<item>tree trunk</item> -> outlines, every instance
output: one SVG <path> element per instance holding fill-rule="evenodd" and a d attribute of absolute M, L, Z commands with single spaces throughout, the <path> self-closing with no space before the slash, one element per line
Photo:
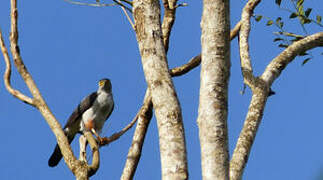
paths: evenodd
<path fill-rule="evenodd" d="M 199 135 L 201 147 L 202 178 L 205 180 L 229 179 L 229 165 L 228 142 L 227 122 L 228 98 L 228 84 L 230 72 L 230 32 L 229 9 L 229 1 L 227 0 L 222 1 L 204 0 L 203 3 L 203 12 L 201 24 L 202 32 L 201 40 L 202 48 L 201 77 L 199 108 L 199 112 L 197 121 L 199 128 Z"/>
<path fill-rule="evenodd" d="M 159 135 L 160 150 L 162 171 L 162 179 L 188 179 L 186 153 L 184 130 L 182 120 L 181 110 L 169 71 L 162 36 L 160 20 L 160 5 L 158 0 L 135 0 L 133 4 L 133 11 L 135 22 L 137 40 L 139 45 L 140 54 L 141 54 L 144 73 L 152 99 L 153 107 L 154 107 L 157 120 Z"/>

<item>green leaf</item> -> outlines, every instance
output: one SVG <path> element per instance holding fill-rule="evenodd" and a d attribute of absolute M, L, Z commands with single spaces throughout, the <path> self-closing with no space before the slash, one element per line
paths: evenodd
<path fill-rule="evenodd" d="M 302 62 L 302 66 L 306 64 L 311 58 L 307 58 Z"/>
<path fill-rule="evenodd" d="M 295 42 L 300 40 L 304 38 L 302 37 L 296 37 L 290 41 Z"/>
<path fill-rule="evenodd" d="M 298 54 L 300 56 L 304 56 L 309 54 L 305 52 L 305 51 L 303 52 L 302 52 Z"/>
<path fill-rule="evenodd" d="M 282 28 L 284 24 L 281 20 L 283 19 L 280 17 L 279 16 L 276 20 L 277 27 L 278 25 L 280 29 L 281 28 Z"/>
<path fill-rule="evenodd" d="M 304 18 L 304 24 L 308 24 L 311 23 L 311 20 L 307 18 Z"/>
<path fill-rule="evenodd" d="M 308 17 L 309 17 L 310 14 L 312 10 L 312 8 L 308 8 L 305 12 L 305 16 Z"/>
<path fill-rule="evenodd" d="M 271 26 L 273 23 L 273 21 L 271 20 L 269 20 L 266 25 L 269 26 Z"/>
<path fill-rule="evenodd" d="M 278 48 L 279 47 L 286 48 L 289 46 L 286 44 L 279 44 Z"/>
<path fill-rule="evenodd" d="M 281 3 L 281 0 L 275 0 L 275 2 L 279 7 Z"/>
<path fill-rule="evenodd" d="M 298 15 L 294 12 L 288 17 L 291 19 L 296 18 Z"/>
<path fill-rule="evenodd" d="M 273 41 L 275 42 L 284 40 L 281 38 L 275 38 Z"/>
<path fill-rule="evenodd" d="M 298 0 L 297 3 L 297 7 L 299 7 L 303 5 L 304 0 Z"/>
<path fill-rule="evenodd" d="M 317 23 L 321 23 L 322 17 L 319 15 L 317 15 L 316 18 Z"/>
<path fill-rule="evenodd" d="M 263 16 L 259 15 L 258 16 L 257 15 L 255 19 L 258 23 L 262 18 L 262 17 Z"/>
<path fill-rule="evenodd" d="M 304 9 L 303 11 L 303 6 L 300 6 L 298 9 L 298 14 L 304 16 L 305 16 Z"/>

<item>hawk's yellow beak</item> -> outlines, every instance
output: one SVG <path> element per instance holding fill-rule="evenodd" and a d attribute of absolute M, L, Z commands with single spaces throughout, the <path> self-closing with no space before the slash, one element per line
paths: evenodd
<path fill-rule="evenodd" d="M 99 82 L 99 86 L 102 86 L 106 83 L 104 82 L 106 81 L 102 80 L 100 81 Z"/>

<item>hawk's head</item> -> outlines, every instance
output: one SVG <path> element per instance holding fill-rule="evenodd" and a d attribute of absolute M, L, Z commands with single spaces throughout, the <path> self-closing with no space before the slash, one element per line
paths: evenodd
<path fill-rule="evenodd" d="M 106 79 L 101 79 L 98 84 L 99 84 L 99 88 L 108 92 L 111 92 L 112 86 L 111 81 L 110 80 L 105 78 Z"/>

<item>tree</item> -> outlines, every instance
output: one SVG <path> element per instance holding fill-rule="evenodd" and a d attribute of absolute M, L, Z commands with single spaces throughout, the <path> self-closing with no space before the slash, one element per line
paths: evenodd
<path fill-rule="evenodd" d="M 202 22 L 202 53 L 181 67 L 168 70 L 168 62 L 166 54 L 168 50 L 170 33 L 175 19 L 176 8 L 181 7 L 176 0 L 163 1 L 165 11 L 162 25 L 160 21 L 160 9 L 158 1 L 151 1 L 140 0 L 132 2 L 136 34 L 146 80 L 148 85 L 143 105 L 129 126 L 116 135 L 107 139 L 107 144 L 121 135 L 130 128 L 137 118 L 138 122 L 122 177 L 126 179 L 132 178 L 136 169 L 139 160 L 146 131 L 152 115 L 152 107 L 155 111 L 158 126 L 163 179 L 188 179 L 186 148 L 181 109 L 171 77 L 181 75 L 196 67 L 201 61 L 201 80 L 199 113 L 198 120 L 200 135 L 202 162 L 202 175 L 204 179 L 228 179 L 228 175 L 232 179 L 241 179 L 243 171 L 248 159 L 263 113 L 268 96 L 272 93 L 271 86 L 283 70 L 296 56 L 309 50 L 323 45 L 323 36 L 322 32 L 302 37 L 286 47 L 286 49 L 270 62 L 261 76 L 255 76 L 249 51 L 249 43 L 250 23 L 253 12 L 260 0 L 250 0 L 243 9 L 241 20 L 229 34 L 229 2 L 222 2 L 204 1 Z M 94 174 L 99 166 L 99 154 L 98 147 L 89 133 L 87 137 L 91 144 L 93 156 L 92 164 L 88 165 L 76 160 L 70 148 L 59 124 L 49 109 L 22 61 L 17 43 L 18 37 L 16 0 L 11 0 L 12 8 L 11 12 L 12 26 L 10 39 L 12 56 L 16 66 L 31 92 L 32 99 L 12 88 L 10 84 L 10 59 L 2 39 L 1 47 L 7 64 L 5 80 L 8 91 L 19 99 L 37 108 L 47 121 L 55 135 L 60 146 L 66 163 L 77 179 L 85 179 Z M 244 82 L 252 91 L 252 97 L 245 122 L 230 163 L 229 159 L 227 122 L 228 96 L 228 85 L 230 72 L 229 41 L 235 37 L 239 31 L 241 66 Z M 302 14 L 298 13 L 301 21 L 306 22 Z"/>

